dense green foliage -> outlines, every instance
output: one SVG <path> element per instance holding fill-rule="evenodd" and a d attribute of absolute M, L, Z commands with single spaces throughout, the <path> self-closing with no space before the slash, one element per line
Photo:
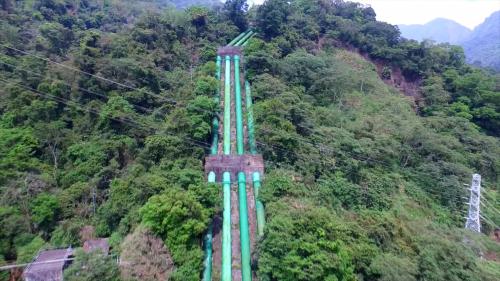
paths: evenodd
<path fill-rule="evenodd" d="M 42 246 L 81 246 L 81 227 L 92 225 L 97 236 L 108 237 L 116 252 L 131 246 L 125 237 L 144 225 L 165 243 L 174 263 L 171 280 L 199 280 L 202 264 L 201 237 L 220 205 L 219 187 L 205 183 L 202 162 L 209 146 L 211 122 L 218 108 L 212 97 L 219 84 L 214 80 L 216 48 L 232 40 L 247 23 L 254 24 L 258 35 L 245 47 L 245 65 L 252 88 L 259 149 L 265 157 L 267 167 L 262 193 L 268 224 L 258 247 L 258 277 L 262 280 L 496 280 L 498 262 L 479 259 L 479 254 L 500 253 L 499 246 L 484 236 L 463 231 L 464 196 L 468 195 L 464 185 L 475 171 L 483 176 L 488 207 L 484 208 L 483 232 L 488 235 L 500 221 L 497 187 L 500 173 L 499 116 L 500 77 L 466 65 L 461 47 L 423 43 L 401 38 L 396 27 L 375 20 L 375 11 L 352 2 L 321 0 L 270 0 L 246 13 L 246 1 L 232 1 L 218 8 L 191 7 L 183 11 L 151 9 L 152 1 L 98 1 L 86 0 L 12 1 L 1 1 L 0 62 L 0 261 L 29 261 Z M 96 272 L 117 281 L 118 270 L 111 260 L 99 261 L 103 256 L 79 254 L 74 266 L 67 270 L 68 279 L 91 280 Z M 418 88 L 421 98 L 413 101 L 391 86 L 388 80 L 398 74 Z M 75 276 L 83 266 L 96 266 L 99 270 Z"/>
<path fill-rule="evenodd" d="M 78 251 L 75 255 L 76 257 L 72 264 L 64 271 L 64 280 L 77 281 L 90 281 L 94 280 L 111 281 L 119 281 L 120 279 L 118 266 L 112 258 L 104 255 L 99 251 L 95 251 L 87 254 L 82 251 Z"/>

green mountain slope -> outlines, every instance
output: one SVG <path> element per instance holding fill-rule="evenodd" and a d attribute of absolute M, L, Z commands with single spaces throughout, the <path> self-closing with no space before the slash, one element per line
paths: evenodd
<path fill-rule="evenodd" d="M 497 11 L 488 17 L 482 24 L 475 28 L 470 37 L 460 44 L 464 47 L 467 60 L 470 63 L 476 64 L 483 67 L 488 67 L 500 71 L 500 11 Z"/>
<path fill-rule="evenodd" d="M 237 25 L 251 23 L 257 34 L 245 47 L 243 60 L 252 89 L 258 148 L 265 158 L 266 172 L 260 196 L 265 205 L 267 225 L 253 261 L 259 280 L 498 280 L 500 245 L 488 237 L 500 223 L 498 186 L 500 171 L 499 115 L 500 78 L 466 64 L 462 49 L 445 44 L 434 45 L 401 38 L 397 27 L 377 21 L 375 11 L 356 3 L 337 1 L 270 0 L 244 14 L 240 0 L 217 10 L 197 7 L 186 10 L 147 8 L 137 1 L 83 1 L 63 0 L 59 1 L 0 1 L 0 243 L 0 264 L 29 262 L 41 247 L 79 247 L 87 237 L 109 237 L 113 255 L 127 257 L 121 268 L 113 260 L 77 252 L 77 259 L 65 273 L 65 280 L 118 280 L 146 280 L 152 276 L 169 276 L 169 280 L 200 280 L 203 259 L 202 238 L 215 214 L 221 211 L 220 186 L 206 184 L 202 163 L 211 139 L 211 122 L 219 106 L 213 98 L 219 85 L 214 77 L 216 49 L 240 34 Z M 483 176 L 482 234 L 464 230 L 465 196 L 473 172 Z M 418 88 L 419 100 L 410 99 L 392 86 L 402 79 Z M 0 274 L 0 280 L 9 280 L 5 271 Z"/>

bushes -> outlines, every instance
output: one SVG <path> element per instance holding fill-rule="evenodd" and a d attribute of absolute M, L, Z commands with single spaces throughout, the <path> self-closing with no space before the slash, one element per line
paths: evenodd
<path fill-rule="evenodd" d="M 39 161 L 33 155 L 38 147 L 38 141 L 34 136 L 32 130 L 28 128 L 6 128 L 0 127 L 0 184 L 5 184 L 7 180 L 27 170 L 39 168 Z"/>
<path fill-rule="evenodd" d="M 202 259 L 201 238 L 219 203 L 220 186 L 206 184 L 203 172 L 204 143 L 210 140 L 211 122 L 220 105 L 212 99 L 218 84 L 214 79 L 216 48 L 230 41 L 244 25 L 249 15 L 258 32 L 245 48 L 246 77 L 252 84 L 257 139 L 267 167 L 261 195 L 269 224 L 258 248 L 260 257 L 257 269 L 262 280 L 353 280 L 389 280 L 397 278 L 411 280 L 473 278 L 473 272 L 487 280 L 496 274 L 493 266 L 482 262 L 475 271 L 476 252 L 449 233 L 463 228 L 463 182 L 468 182 L 471 172 L 480 172 L 493 199 L 500 169 L 498 139 L 484 134 L 497 134 L 498 84 L 494 77 L 464 65 L 460 48 L 401 39 L 395 27 L 375 21 L 375 11 L 360 4 L 342 1 L 272 0 L 244 15 L 244 1 L 229 1 L 225 11 L 195 8 L 185 11 L 144 9 L 144 1 L 105 1 L 102 7 L 91 0 L 76 6 L 58 1 L 38 1 L 33 12 L 33 6 L 16 0 L 0 29 L 0 37 L 8 44 L 92 74 L 118 81 L 119 85 L 75 72 L 28 55 L 1 49 L 0 59 L 19 68 L 0 66 L 1 77 L 9 82 L 0 98 L 0 221 L 0 255 L 8 262 L 29 258 L 47 241 L 58 247 L 79 244 L 78 228 L 92 224 L 99 236 L 111 235 L 115 251 L 119 251 L 119 240 L 138 229 L 124 245 L 124 253 L 139 263 L 153 252 L 174 263 L 160 264 L 174 280 L 199 280 Z M 423 101 L 417 106 L 379 78 L 379 71 L 387 83 L 397 83 L 403 71 L 407 82 L 422 82 Z M 85 271 L 81 278 L 116 280 L 116 267 L 106 262 L 98 278 Z M 84 257 L 71 274 L 97 262 L 93 257 Z M 13 83 L 31 87 L 44 94 L 37 95 Z M 497 222 L 492 208 L 482 213 Z M 144 249 L 145 255 L 133 256 L 135 247 Z M 52 95 L 66 100 L 65 104 L 42 95 Z M 136 228 L 142 223 L 149 225 L 151 232 Z M 162 238 L 169 251 L 160 247 Z M 144 246 L 148 240 L 154 249 Z"/>
<path fill-rule="evenodd" d="M 201 236 L 207 228 L 211 216 L 214 215 L 215 198 L 201 198 L 197 195 L 197 191 L 203 191 L 202 187 L 200 189 L 192 187 L 192 190 L 185 191 L 179 188 L 174 187 L 168 189 L 160 195 L 156 195 L 150 198 L 146 204 L 141 208 L 140 212 L 144 224 L 152 230 L 155 234 L 164 239 L 166 244 L 178 269 L 172 273 L 172 280 L 198 280 L 202 264 L 203 253 L 201 247 Z M 214 190 L 208 192 L 213 194 Z"/>
<path fill-rule="evenodd" d="M 51 232 L 55 225 L 60 213 L 60 207 L 57 198 L 53 195 L 45 193 L 41 193 L 34 199 L 31 205 L 31 213 L 32 221 L 36 228 L 46 233 Z"/>
<path fill-rule="evenodd" d="M 342 242 L 333 235 L 334 231 L 333 216 L 325 209 L 313 207 L 307 202 L 302 200 L 287 200 L 283 202 L 268 205 L 267 212 L 272 214 L 266 224 L 265 237 L 259 247 L 259 280 L 308 280 L 312 281 L 329 280 L 355 280 L 351 258 Z"/>
<path fill-rule="evenodd" d="M 121 269 L 121 275 L 123 280 L 142 280 L 146 281 L 163 280 L 169 280 L 170 276 L 175 269 L 172 258 L 165 246 L 162 240 L 154 236 L 150 231 L 143 227 L 137 227 L 133 233 L 128 235 L 120 246 L 121 250 L 121 260 L 122 264 Z"/>
<path fill-rule="evenodd" d="M 75 259 L 71 265 L 64 271 L 64 280 L 75 281 L 91 281 L 95 280 L 110 281 L 120 281 L 118 265 L 114 259 L 110 256 L 103 255 L 101 251 L 97 250 L 90 253 L 84 253 L 81 249 L 75 253 Z"/>

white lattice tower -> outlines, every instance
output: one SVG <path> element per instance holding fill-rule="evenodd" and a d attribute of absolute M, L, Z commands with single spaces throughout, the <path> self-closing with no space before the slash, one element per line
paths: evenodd
<path fill-rule="evenodd" d="M 470 191 L 470 197 L 468 205 L 469 205 L 468 215 L 466 219 L 465 228 L 469 229 L 476 232 L 480 232 L 480 202 L 481 180 L 481 176 L 478 174 L 474 174 L 472 180 Z"/>

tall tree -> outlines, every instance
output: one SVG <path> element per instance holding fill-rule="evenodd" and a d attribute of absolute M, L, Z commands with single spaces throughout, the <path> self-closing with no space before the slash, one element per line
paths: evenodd
<path fill-rule="evenodd" d="M 131 234 L 129 234 L 121 245 L 121 269 L 122 279 L 128 280 L 130 279 L 145 280 L 168 280 L 170 275 L 175 268 L 172 258 L 165 246 L 162 240 L 157 237 L 149 230 L 141 226 L 140 226 Z"/>
<path fill-rule="evenodd" d="M 238 27 L 240 31 L 245 31 L 248 27 L 248 22 L 246 17 L 246 13 L 248 10 L 248 4 L 246 0 L 227 0 L 224 5 L 224 7 L 225 13 L 229 20 L 230 20 Z"/>
<path fill-rule="evenodd" d="M 285 0 L 269 0 L 259 7 L 257 11 L 257 24 L 260 30 L 265 38 L 271 38 L 279 35 L 282 31 L 282 27 L 285 23 L 289 14 L 290 14 L 291 10 L 289 2 Z"/>

